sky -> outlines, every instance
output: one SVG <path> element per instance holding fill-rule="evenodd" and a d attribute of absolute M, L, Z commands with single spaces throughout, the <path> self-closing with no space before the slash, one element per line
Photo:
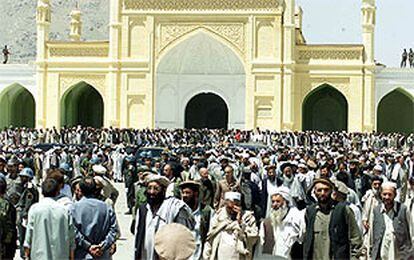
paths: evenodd
<path fill-rule="evenodd" d="M 302 7 L 304 13 L 303 20 L 303 32 L 308 44 L 317 43 L 362 43 L 361 6 L 362 0 L 296 0 L 296 4 Z M 412 26 L 414 19 L 413 15 L 414 9 L 414 0 L 377 0 L 377 7 L 375 45 L 375 59 L 389 67 L 398 67 L 403 48 L 414 48 L 414 31 Z"/>

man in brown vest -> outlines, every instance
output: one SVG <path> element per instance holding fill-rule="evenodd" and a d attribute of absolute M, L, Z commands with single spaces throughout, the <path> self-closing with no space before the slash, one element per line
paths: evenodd
<path fill-rule="evenodd" d="M 260 239 L 260 247 L 258 251 L 257 259 L 291 259 L 290 252 L 295 242 L 301 242 L 301 240 L 305 230 L 304 214 L 292 205 L 292 199 L 290 195 L 290 190 L 286 187 L 283 186 L 276 189 L 271 196 L 271 209 L 270 216 L 261 223 L 259 235 Z"/>

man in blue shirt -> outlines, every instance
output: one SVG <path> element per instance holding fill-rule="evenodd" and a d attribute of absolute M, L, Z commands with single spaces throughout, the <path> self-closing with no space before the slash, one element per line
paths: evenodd
<path fill-rule="evenodd" d="M 76 242 L 75 259 L 95 259 L 97 258 L 111 259 L 110 247 L 115 243 L 118 230 L 115 213 L 111 206 L 93 197 L 96 193 L 96 185 L 92 177 L 86 177 L 80 181 L 79 186 L 83 196 L 80 200 L 74 203 L 72 210 L 72 214 L 76 231 Z"/>

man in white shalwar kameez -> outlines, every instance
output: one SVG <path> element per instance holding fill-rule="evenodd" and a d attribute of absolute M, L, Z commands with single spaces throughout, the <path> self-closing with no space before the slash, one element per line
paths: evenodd
<path fill-rule="evenodd" d="M 302 212 L 292 205 L 292 200 L 289 189 L 285 187 L 280 187 L 271 194 L 271 203 L 272 207 L 270 211 L 270 217 L 266 218 L 261 224 L 259 234 L 260 240 L 260 244 L 256 252 L 256 259 L 291 259 L 290 252 L 295 242 L 301 242 L 305 231 L 305 227 L 304 212 Z"/>
<path fill-rule="evenodd" d="M 111 158 L 113 162 L 113 176 L 116 182 L 117 181 L 122 181 L 122 167 L 125 156 L 121 151 L 121 147 L 117 147 L 115 151 L 111 156 Z"/>

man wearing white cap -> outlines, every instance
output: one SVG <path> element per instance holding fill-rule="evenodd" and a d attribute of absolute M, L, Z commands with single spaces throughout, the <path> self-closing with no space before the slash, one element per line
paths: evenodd
<path fill-rule="evenodd" d="M 97 188 L 100 194 L 101 199 L 111 206 L 115 207 L 115 204 L 119 195 L 118 191 L 112 183 L 112 181 L 107 178 L 106 175 L 107 170 L 103 165 L 99 164 L 92 166 L 94 177 L 93 177 L 97 185 Z"/>
<path fill-rule="evenodd" d="M 251 211 L 243 211 L 241 208 L 241 194 L 237 192 L 227 192 L 225 195 L 225 207 L 220 208 L 215 216 L 211 219 L 210 229 L 204 249 L 203 258 L 212 260 L 219 259 L 252 259 L 252 249 L 257 239 L 258 234 L 258 230 L 254 216 Z"/>
<path fill-rule="evenodd" d="M 373 168 L 372 173 L 373 175 L 381 177 L 384 181 L 387 181 L 387 178 L 383 172 L 384 172 L 384 171 L 383 167 L 379 164 L 376 164 Z"/>
<path fill-rule="evenodd" d="M 281 187 L 276 189 L 271 196 L 272 207 L 270 213 L 270 217 L 265 219 L 261 224 L 259 233 L 260 241 L 260 246 L 257 252 L 257 259 L 291 259 L 291 250 L 295 242 L 301 242 L 301 240 L 305 230 L 304 214 L 292 205 L 292 200 L 289 189 L 285 187 Z"/>
<path fill-rule="evenodd" d="M 413 235 L 410 232 L 410 227 L 413 223 L 407 207 L 403 204 L 395 200 L 397 193 L 397 185 L 392 182 L 384 182 L 381 187 L 382 188 L 381 193 L 382 203 L 375 208 L 374 210 L 372 230 L 372 251 L 371 255 L 372 259 L 411 259 L 414 257 L 414 253 L 411 248 L 412 246 L 411 239 Z"/>

